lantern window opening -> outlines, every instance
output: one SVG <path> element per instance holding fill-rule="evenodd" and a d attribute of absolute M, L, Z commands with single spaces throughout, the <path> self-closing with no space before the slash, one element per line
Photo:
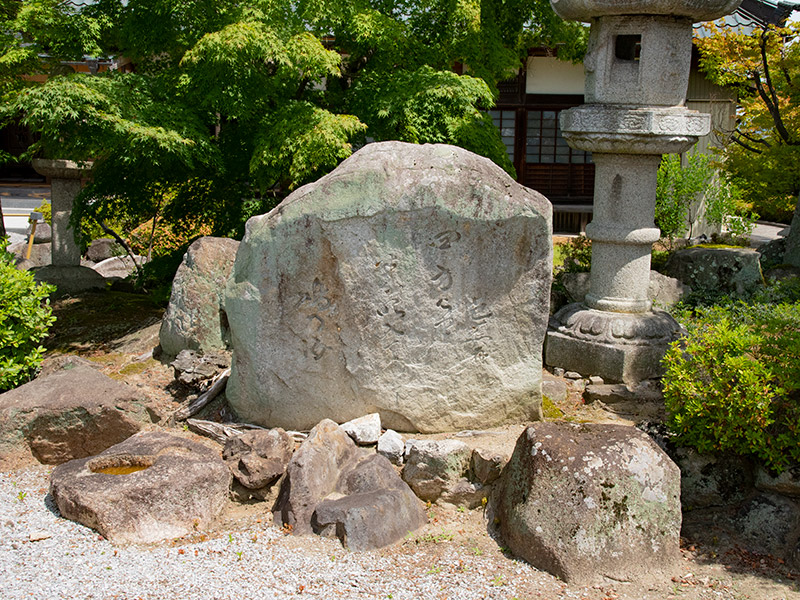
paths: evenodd
<path fill-rule="evenodd" d="M 617 35 L 615 41 L 615 58 L 621 61 L 632 62 L 639 62 L 641 57 L 642 35 L 637 35 L 626 34 L 622 35 Z"/>

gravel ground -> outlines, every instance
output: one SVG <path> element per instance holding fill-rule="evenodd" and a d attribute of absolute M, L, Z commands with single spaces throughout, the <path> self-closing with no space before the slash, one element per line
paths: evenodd
<path fill-rule="evenodd" d="M 481 512 L 430 507 L 431 523 L 399 545 L 377 552 L 347 553 L 336 540 L 288 536 L 269 524 L 268 515 L 258 507 L 228 514 L 214 531 L 157 545 L 115 547 L 92 530 L 60 517 L 47 492 L 49 468 L 35 467 L 0 475 L 0 600 L 34 599 L 213 600 L 283 599 L 304 596 L 325 598 L 374 599 L 521 600 L 531 598 L 605 600 L 628 599 L 745 600 L 799 599 L 794 584 L 747 573 L 731 574 L 721 565 L 684 564 L 677 578 L 642 586 L 615 582 L 591 587 L 570 586 L 503 553 L 503 548 L 486 534 Z M 684 549 L 684 562 L 695 559 Z"/>

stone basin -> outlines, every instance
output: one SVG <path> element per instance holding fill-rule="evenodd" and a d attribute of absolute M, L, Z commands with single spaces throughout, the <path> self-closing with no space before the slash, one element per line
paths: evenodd
<path fill-rule="evenodd" d="M 690 18 L 694 21 L 703 21 L 717 19 L 734 11 L 740 4 L 742 0 L 551 0 L 551 4 L 556 13 L 564 19 L 586 21 L 596 17 L 630 15 L 667 15 Z"/>

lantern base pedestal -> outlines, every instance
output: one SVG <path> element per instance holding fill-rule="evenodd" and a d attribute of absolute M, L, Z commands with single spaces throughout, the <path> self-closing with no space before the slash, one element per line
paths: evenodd
<path fill-rule="evenodd" d="M 545 364 L 577 372 L 586 377 L 596 375 L 609 382 L 620 382 L 631 384 L 661 376 L 663 372 L 661 361 L 670 343 L 676 340 L 681 331 L 680 325 L 668 313 L 661 311 L 651 311 L 643 313 L 619 313 L 595 310 L 578 303 L 565 306 L 551 318 L 545 345 Z"/>

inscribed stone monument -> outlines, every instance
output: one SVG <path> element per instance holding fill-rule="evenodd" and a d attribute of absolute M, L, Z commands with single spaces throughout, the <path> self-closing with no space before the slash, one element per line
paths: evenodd
<path fill-rule="evenodd" d="M 454 146 L 371 143 L 319 181 L 299 189 L 269 214 L 250 219 L 228 285 L 226 303 L 234 354 L 227 394 L 231 405 L 244 420 L 264 425 L 307 430 L 325 417 L 341 422 L 377 411 L 385 427 L 403 431 L 436 431 L 487 426 L 510 419 L 538 418 L 541 413 L 541 351 L 547 321 L 551 275 L 551 206 L 543 196 L 517 184 L 492 162 Z"/>

